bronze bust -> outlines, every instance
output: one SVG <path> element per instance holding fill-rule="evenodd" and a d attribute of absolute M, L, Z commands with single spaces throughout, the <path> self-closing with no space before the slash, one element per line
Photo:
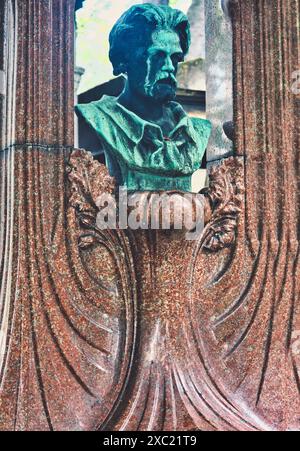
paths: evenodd
<path fill-rule="evenodd" d="M 179 103 L 174 101 L 177 87 L 176 77 L 178 66 L 188 51 L 190 43 L 190 27 L 187 17 L 180 11 L 167 6 L 159 6 L 146 3 L 134 6 L 124 13 L 114 26 L 110 34 L 110 57 L 114 70 L 114 75 L 125 74 L 127 78 L 125 88 L 119 97 L 104 96 L 101 100 L 76 106 L 77 114 L 82 115 L 87 122 L 96 132 L 102 142 L 110 174 L 115 177 L 118 185 L 124 185 L 130 190 L 176 190 L 191 191 L 191 176 L 200 166 L 210 133 L 211 125 L 208 120 L 189 118 Z"/>

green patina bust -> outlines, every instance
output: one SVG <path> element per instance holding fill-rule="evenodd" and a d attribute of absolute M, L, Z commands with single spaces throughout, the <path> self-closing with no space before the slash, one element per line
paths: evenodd
<path fill-rule="evenodd" d="M 101 100 L 87 104 L 77 105 L 76 110 L 97 133 L 102 143 L 110 173 L 115 177 L 119 185 L 125 185 L 130 190 L 175 190 L 191 191 L 191 175 L 200 167 L 211 130 L 211 122 L 201 119 L 189 118 L 180 105 L 174 101 L 177 87 L 176 76 L 178 66 L 188 51 L 190 43 L 190 27 L 187 17 L 180 11 L 167 6 L 160 6 L 149 4 L 140 4 L 132 7 L 121 16 L 110 33 L 110 58 L 116 75 L 125 74 L 127 78 L 124 90 L 118 98 L 105 96 Z"/>

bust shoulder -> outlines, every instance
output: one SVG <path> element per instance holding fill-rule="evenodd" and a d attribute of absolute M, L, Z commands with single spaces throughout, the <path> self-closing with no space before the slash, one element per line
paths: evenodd
<path fill-rule="evenodd" d="M 159 124 L 146 121 L 119 103 L 116 97 L 105 96 L 100 100 L 76 106 L 76 110 L 97 133 L 102 142 L 111 175 L 118 175 L 118 182 L 134 190 L 168 189 L 175 185 L 177 189 L 188 190 L 193 172 L 199 168 L 207 144 L 211 129 L 211 125 L 209 121 L 199 118 L 189 118 L 180 104 L 174 101 L 168 102 L 166 106 L 174 121 L 174 126 L 166 138 Z"/>

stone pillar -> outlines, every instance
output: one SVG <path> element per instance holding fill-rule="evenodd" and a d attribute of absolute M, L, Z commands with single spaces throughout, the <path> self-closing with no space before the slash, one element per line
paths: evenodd
<path fill-rule="evenodd" d="M 3 115 L 1 131 L 0 200 L 0 277 L 0 430 L 94 430 L 103 425 L 117 407 L 130 366 L 135 334 L 134 330 L 132 294 L 134 282 L 127 282 L 131 275 L 124 260 L 123 254 L 116 251 L 113 258 L 107 249 L 96 249 L 97 262 L 94 266 L 96 273 L 90 274 L 83 259 L 94 259 L 93 255 L 81 255 L 75 232 L 77 225 L 73 209 L 68 206 L 68 199 L 72 193 L 67 182 L 67 166 L 74 139 L 74 0 L 53 0 L 43 1 L 5 0 L 4 22 L 1 14 L 0 26 L 5 38 L 5 59 L 0 52 L 0 69 L 5 61 L 5 102 L 0 105 Z M 127 288 L 123 292 L 114 275 L 115 266 L 123 268 L 122 279 Z M 96 185 L 103 181 L 100 175 Z"/>
<path fill-rule="evenodd" d="M 0 386 L 2 382 L 3 369 L 6 363 L 7 348 L 9 344 L 9 320 L 11 308 L 11 297 L 15 288 L 15 283 L 12 276 L 14 265 L 13 255 L 16 248 L 15 227 L 15 177 L 14 152 L 12 147 L 15 137 L 15 114 L 16 92 L 16 62 L 17 40 L 17 12 L 15 2 L 7 0 L 0 4 L 0 123 L 0 308 L 1 312 L 0 317 Z M 2 417 L 2 408 L 0 418 Z"/>
<path fill-rule="evenodd" d="M 49 324 L 49 301 L 63 309 L 52 274 L 59 274 L 58 255 L 65 239 L 62 225 L 65 221 L 63 205 L 66 194 L 64 180 L 65 160 L 73 143 L 73 105 L 74 101 L 73 70 L 74 2 L 58 0 L 42 1 L 5 0 L 1 5 L 1 31 L 5 47 L 0 50 L 0 68 L 5 74 L 5 101 L 1 105 L 1 191 L 0 273 L 1 279 L 0 302 L 0 430 L 26 430 L 53 429 L 58 418 L 56 407 L 52 406 L 54 390 L 48 383 L 64 360 L 68 360 L 69 372 L 71 367 L 62 343 L 58 344 L 56 326 Z M 53 359 L 51 363 L 44 360 L 47 354 Z M 58 358 L 54 364 L 56 352 Z"/>
<path fill-rule="evenodd" d="M 81 67 L 75 65 L 74 80 L 74 104 L 75 106 L 78 102 L 78 98 L 77 94 L 82 76 L 85 72 L 85 69 Z M 78 128 L 78 119 L 75 113 L 74 114 L 74 143 L 75 147 L 78 147 L 79 143 Z M 75 3 L 75 12 L 80 9 L 84 6 L 84 1 L 86 0 L 76 0 Z M 77 30 L 77 26 L 76 15 L 75 17 L 75 46 L 76 48 Z M 76 65 L 76 60 L 75 63 Z"/>
<path fill-rule="evenodd" d="M 75 67 L 74 78 L 74 105 L 77 105 L 78 101 L 78 95 L 77 95 L 80 84 L 81 79 L 84 73 L 85 73 L 85 69 L 81 67 L 77 66 Z M 75 113 L 74 114 L 74 146 L 78 148 L 79 143 L 78 128 L 78 119 Z"/>
<path fill-rule="evenodd" d="M 221 283 L 229 282 L 230 300 L 215 321 L 215 333 L 224 352 L 226 366 L 235 376 L 228 381 L 236 395 L 244 400 L 252 411 L 264 421 L 263 430 L 268 427 L 274 430 L 300 430 L 300 399 L 299 395 L 300 365 L 300 334 L 299 287 L 300 263 L 299 226 L 300 222 L 299 195 L 300 180 L 299 161 L 300 137 L 300 114 L 299 99 L 293 89 L 295 71 L 299 71 L 300 57 L 300 41 L 299 26 L 300 0 L 233 0 L 228 3 L 228 11 L 232 18 L 233 28 L 233 89 L 236 155 L 245 160 L 244 181 L 245 185 L 244 220 L 240 224 L 238 246 Z M 232 270 L 235 265 L 239 275 L 235 283 Z"/>
<path fill-rule="evenodd" d="M 205 0 L 205 26 L 206 58 L 205 62 L 206 70 L 206 106 L 207 118 L 212 122 L 213 128 L 210 141 L 207 152 L 207 161 L 210 162 L 232 154 L 232 144 L 225 135 L 223 129 L 223 123 L 227 121 L 231 121 L 233 113 L 232 108 L 232 30 L 230 20 L 225 15 L 222 9 L 220 0 Z"/>

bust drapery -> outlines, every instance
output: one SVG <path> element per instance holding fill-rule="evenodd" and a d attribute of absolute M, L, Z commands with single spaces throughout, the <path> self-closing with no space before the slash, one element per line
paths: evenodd
<path fill-rule="evenodd" d="M 129 190 L 155 190 L 177 189 L 185 191 L 190 191 L 192 174 L 200 167 L 210 133 L 211 125 L 209 121 L 202 119 L 188 117 L 179 103 L 169 101 L 169 107 L 176 119 L 176 124 L 168 137 L 164 136 L 162 129 L 156 124 L 141 118 L 120 104 L 116 98 L 105 95 L 101 100 L 87 104 L 77 105 L 77 111 L 97 133 L 102 143 L 110 173 L 115 176 L 118 184 L 127 186 Z"/>

